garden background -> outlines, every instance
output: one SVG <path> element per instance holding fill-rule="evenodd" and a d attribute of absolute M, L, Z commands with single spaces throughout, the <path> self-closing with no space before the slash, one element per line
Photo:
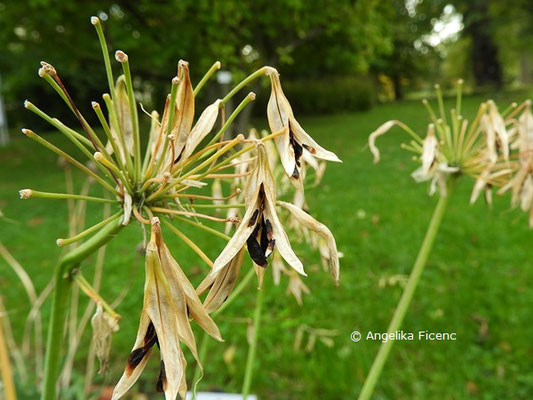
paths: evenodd
<path fill-rule="evenodd" d="M 301 123 L 319 143 L 338 154 L 344 164 L 328 165 L 323 183 L 307 195 L 312 215 L 330 227 L 342 252 L 340 285 L 337 289 L 322 270 L 318 253 L 299 251 L 310 276 L 304 280 L 312 293 L 303 297 L 303 307 L 285 293 L 287 281 L 275 287 L 269 274 L 265 282 L 265 311 L 252 390 L 262 399 L 353 399 L 358 395 L 380 342 L 351 342 L 350 332 L 385 332 L 437 199 L 428 196 L 426 184 L 415 184 L 409 175 L 417 166 L 400 147 L 405 138 L 396 130 L 382 140 L 382 162 L 374 166 L 366 144 L 368 135 L 386 120 L 400 119 L 423 135 L 429 120 L 419 99 L 432 96 L 433 83 L 438 82 L 449 95 L 461 76 L 465 81 L 464 115 L 471 120 L 481 102 L 492 97 L 501 108 L 532 97 L 533 8 L 528 0 L 289 1 L 73 1 L 31 0 L 22 2 L 0 0 L 0 79 L 10 141 L 0 148 L 0 242 L 28 272 L 38 293 L 46 287 L 61 251 L 54 241 L 66 235 L 67 204 L 50 200 L 19 201 L 18 190 L 27 187 L 54 192 L 65 192 L 64 171 L 57 166 L 57 157 L 19 134 L 21 126 L 46 134 L 47 139 L 74 151 L 68 142 L 22 106 L 25 98 L 74 127 L 73 116 L 36 74 L 41 59 L 53 63 L 86 115 L 91 117 L 90 100 L 99 99 L 106 83 L 98 42 L 88 17 L 95 14 L 102 19 L 111 50 L 120 48 L 129 54 L 137 97 L 146 109 L 161 109 L 179 58 L 190 61 L 193 83 L 218 59 L 235 83 L 262 65 L 272 65 L 280 71 L 285 91 Z M 533 264 L 530 257 L 531 235 L 525 214 L 510 209 L 509 199 L 496 197 L 492 210 L 481 201 L 469 206 L 470 187 L 463 181 L 454 195 L 403 329 L 456 332 L 456 342 L 397 342 L 375 393 L 375 399 L 529 399 L 533 394 L 531 307 L 533 303 Z M 112 300 L 126 288 L 128 292 L 116 310 L 122 317 L 119 332 L 114 335 L 109 373 L 95 378 L 95 389 L 116 384 L 135 338 L 144 282 L 143 255 L 131 250 L 131 244 L 143 241 L 139 227 L 134 224 L 107 248 L 101 294 Z M 210 342 L 201 389 L 239 392 L 247 351 L 247 326 L 253 313 L 255 287 L 253 282 L 218 321 L 225 343 Z M 16 339 L 21 339 L 30 304 L 18 279 L 2 257 L 0 261 L 0 294 Z M 233 133 L 246 133 L 249 127 L 266 128 L 264 112 L 269 93 L 266 80 L 251 88 L 259 97 L 232 128 Z M 168 234 L 172 253 L 197 284 L 206 272 L 199 259 Z M 64 398 L 83 398 L 84 369 L 91 332 L 88 328 L 76 358 L 71 388 Z M 211 258 L 218 255 L 225 242 L 190 231 Z M 159 370 L 149 366 L 134 389 L 154 394 L 153 382 Z M 207 104 L 227 89 L 213 80 L 198 101 Z M 314 329 L 334 330 L 333 341 L 318 337 L 311 347 L 308 333 Z M 34 385 L 18 384 L 20 399 L 38 399 Z M 87 226 L 101 218 L 101 207 L 87 207 Z M 301 346 L 294 346 L 299 332 L 306 329 Z M 49 301 L 43 306 L 43 322 L 47 321 Z M 25 360 L 30 371 L 34 359 Z M 78 191 L 82 184 L 73 174 Z"/>

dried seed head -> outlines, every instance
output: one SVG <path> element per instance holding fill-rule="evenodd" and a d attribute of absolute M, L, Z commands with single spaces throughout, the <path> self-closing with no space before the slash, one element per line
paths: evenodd
<path fill-rule="evenodd" d="M 120 50 L 117 50 L 115 53 L 115 58 L 118 62 L 123 63 L 127 62 L 128 61 L 128 57 L 127 54 Z"/>
<path fill-rule="evenodd" d="M 33 192 L 31 189 L 22 189 L 24 190 L 20 190 L 19 193 L 21 199 L 28 199 L 32 196 Z"/>

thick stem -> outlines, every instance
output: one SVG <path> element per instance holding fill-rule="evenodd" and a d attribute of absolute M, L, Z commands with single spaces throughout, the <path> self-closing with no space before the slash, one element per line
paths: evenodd
<path fill-rule="evenodd" d="M 119 223 L 111 223 L 104 228 L 80 246 L 65 255 L 59 263 L 54 273 L 55 285 L 52 303 L 52 307 L 47 339 L 44 375 L 43 391 L 41 395 L 41 400 L 56 400 L 56 385 L 59 373 L 61 351 L 63 344 L 63 331 L 68 305 L 68 298 L 72 284 L 72 278 L 69 273 L 92 253 L 112 239 L 117 232 L 125 226 Z"/>
<path fill-rule="evenodd" d="M 449 182 L 446 196 L 441 196 L 438 201 L 411 273 L 406 286 L 388 328 L 388 333 L 392 333 L 400 329 L 409 306 L 432 248 L 435 238 L 440 226 L 454 183 L 454 178 L 451 178 Z M 370 400 L 385 363 L 389 355 L 395 341 L 391 340 L 381 343 L 378 353 L 373 363 L 370 371 L 365 381 L 358 400 Z"/>
<path fill-rule="evenodd" d="M 252 342 L 250 345 L 245 369 L 244 380 L 243 384 L 242 391 L 243 400 L 247 399 L 250 389 L 252 381 L 254 363 L 260 327 L 262 305 L 264 292 L 262 289 L 258 289 L 257 293 L 257 297 L 254 315 L 254 320 Z"/>

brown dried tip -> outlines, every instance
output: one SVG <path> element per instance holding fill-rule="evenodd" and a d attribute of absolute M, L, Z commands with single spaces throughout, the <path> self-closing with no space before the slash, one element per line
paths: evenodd
<path fill-rule="evenodd" d="M 22 131 L 22 133 L 29 137 L 33 136 L 34 135 L 35 135 L 33 131 L 29 129 L 24 128 L 20 130 Z"/>
<path fill-rule="evenodd" d="M 21 199 L 29 199 L 32 195 L 32 190 L 30 189 L 24 189 L 19 191 L 19 195 Z"/>
<path fill-rule="evenodd" d="M 128 58 L 127 54 L 120 50 L 117 50 L 115 53 L 115 58 L 118 62 L 123 63 L 128 61 Z"/>
<path fill-rule="evenodd" d="M 46 62 L 42 61 L 40 63 L 42 67 L 43 73 L 50 75 L 56 75 L 57 73 L 54 67 L 50 64 Z M 38 70 L 41 71 L 41 70 L 42 69 Z M 41 72 L 38 73 L 41 74 Z"/>
<path fill-rule="evenodd" d="M 159 225 L 160 223 L 160 221 L 158 217 L 154 217 L 150 220 L 152 226 L 153 225 Z"/>
<path fill-rule="evenodd" d="M 91 16 L 90 20 L 91 24 L 96 25 L 100 23 L 100 19 L 99 18 L 95 16 Z"/>
<path fill-rule="evenodd" d="M 179 78 L 176 76 L 172 78 L 172 85 L 178 85 L 179 83 Z"/>

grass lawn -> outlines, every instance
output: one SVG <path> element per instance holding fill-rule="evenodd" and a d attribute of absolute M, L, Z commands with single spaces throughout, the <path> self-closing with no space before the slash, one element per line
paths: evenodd
<path fill-rule="evenodd" d="M 387 119 L 400 119 L 422 133 L 428 121 L 423 106 L 417 101 L 377 106 L 368 112 L 305 118 L 299 121 L 323 146 L 338 153 L 344 164 L 329 164 L 322 186 L 307 193 L 311 214 L 330 227 L 342 252 L 340 288 L 335 288 L 329 275 L 322 271 L 318 254 L 299 249 L 309 275 L 305 282 L 313 292 L 304 298 L 303 308 L 285 294 L 287 279 L 275 288 L 268 273 L 265 285 L 264 317 L 259 342 L 253 389 L 262 399 L 353 399 L 357 396 L 380 342 L 350 340 L 350 332 L 384 332 L 403 289 L 396 278 L 408 275 L 437 199 L 428 196 L 426 184 L 415 184 L 409 174 L 417 167 L 399 145 L 408 138 L 397 129 L 377 141 L 382 151 L 382 161 L 374 166 L 366 144 L 368 134 Z M 527 226 L 527 216 L 509 207 L 509 198 L 496 197 L 494 208 L 490 211 L 482 200 L 473 206 L 468 205 L 472 182 L 464 178 L 454 192 L 431 256 L 402 328 L 406 331 L 456 332 L 457 341 L 417 341 L 396 343 L 376 390 L 375 399 L 529 399 L 533 392 L 533 351 L 531 321 L 533 298 L 533 264 L 530 251 L 532 235 Z M 40 291 L 49 280 L 60 251 L 54 240 L 67 234 L 65 202 L 45 199 L 18 200 L 18 190 L 27 187 L 50 192 L 64 192 L 64 174 L 56 165 L 57 157 L 20 134 L 8 147 L 0 150 L 0 210 L 14 222 L 0 221 L 0 240 L 27 270 Z M 127 284 L 132 288 L 117 310 L 122 316 L 119 332 L 114 336 L 110 372 L 95 381 L 112 386 L 119 378 L 135 338 L 144 284 L 143 256 L 134 250 L 143 237 L 138 224 L 133 224 L 108 246 L 102 295 L 113 300 Z M 240 390 L 246 357 L 246 319 L 253 315 L 255 288 L 253 283 L 218 320 L 225 343 L 210 342 L 201 389 Z M 21 336 L 29 306 L 21 285 L 4 261 L 0 260 L 0 289 L 17 337 Z M 293 350 L 295 335 L 300 325 L 338 330 L 331 349 L 318 339 L 311 352 Z M 197 284 L 206 272 L 201 259 L 165 230 L 173 254 Z M 153 394 L 159 368 L 154 356 L 135 389 Z M 210 257 L 216 257 L 225 241 L 193 232 L 185 226 Z M 483 97 L 464 98 L 465 115 L 471 119 Z M 74 384 L 82 382 L 87 345 L 79 353 Z M 88 208 L 89 224 L 102 214 L 101 206 Z M 49 141 L 64 144 L 65 140 L 57 134 L 50 134 Z M 503 107 L 516 98 L 494 98 Z M 90 278 L 94 259 L 83 266 Z M 189 358 L 188 378 L 192 378 L 194 362 Z M 233 348 L 237 349 L 231 361 L 223 361 Z M 250 261 L 244 262 L 242 275 L 251 267 Z M 49 301 L 43 312 L 47 321 Z M 86 331 L 85 343 L 89 342 L 90 330 Z"/>

